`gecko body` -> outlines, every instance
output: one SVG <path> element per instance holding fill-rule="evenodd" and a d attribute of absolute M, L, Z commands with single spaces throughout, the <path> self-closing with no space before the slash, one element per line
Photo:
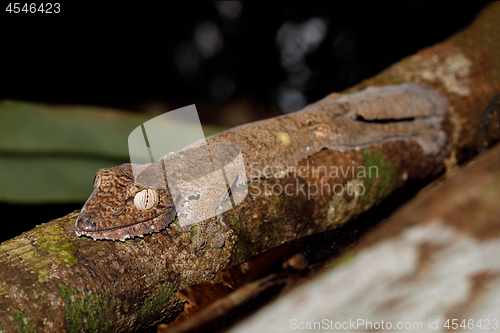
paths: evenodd
<path fill-rule="evenodd" d="M 358 149 L 387 142 L 401 141 L 416 141 L 425 154 L 437 155 L 446 142 L 446 136 L 441 127 L 442 119 L 448 109 L 448 99 L 436 91 L 410 83 L 397 85 L 370 88 L 348 95 L 334 95 L 309 106 L 305 109 L 295 113 L 236 127 L 207 138 L 207 144 L 230 143 L 240 148 L 247 177 L 239 178 L 233 175 L 228 183 L 229 189 L 219 189 L 215 191 L 208 186 L 189 196 L 172 195 L 169 189 L 151 188 L 134 179 L 133 170 L 130 164 L 99 170 L 95 179 L 93 192 L 83 207 L 75 225 L 76 235 L 91 237 L 95 239 L 124 240 L 161 231 L 176 219 L 183 225 L 183 219 L 191 218 L 200 197 L 208 196 L 216 209 L 230 200 L 229 193 L 255 179 L 285 170 L 323 149 L 340 150 Z M 198 233 L 193 240 L 195 246 L 199 248 L 205 246 L 205 234 L 208 230 L 214 237 L 213 243 L 216 248 L 224 245 L 224 239 L 212 217 L 197 223 Z M 159 160 L 154 163 L 165 163 L 171 156 Z"/>

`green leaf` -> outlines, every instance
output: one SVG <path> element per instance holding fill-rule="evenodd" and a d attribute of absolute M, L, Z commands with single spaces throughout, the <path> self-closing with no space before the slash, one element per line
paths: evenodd
<path fill-rule="evenodd" d="M 2 101 L 0 105 L 0 153 L 31 154 L 54 154 L 110 157 L 124 160 L 128 159 L 128 151 L 127 140 L 129 133 L 147 119 L 147 117 L 125 112 L 120 112 L 112 109 L 80 106 L 52 106 L 12 101 Z"/>
<path fill-rule="evenodd" d="M 85 201 L 93 190 L 93 179 L 99 168 L 110 167 L 121 163 L 101 158 L 99 159 L 56 156 L 51 157 L 41 156 L 24 156 L 20 155 L 10 156 L 0 156 L 0 201 L 15 203 L 68 203 Z"/>
<path fill-rule="evenodd" d="M 55 106 L 15 101 L 1 101 L 0 106 L 0 201 L 27 204 L 84 202 L 92 192 L 94 176 L 99 169 L 129 162 L 128 137 L 132 130 L 155 116 L 140 115 L 108 108 L 83 106 Z M 180 133 L 175 123 L 164 130 L 172 132 L 173 137 L 187 133 L 185 126 Z M 203 127 L 206 136 L 215 133 L 219 128 Z"/>

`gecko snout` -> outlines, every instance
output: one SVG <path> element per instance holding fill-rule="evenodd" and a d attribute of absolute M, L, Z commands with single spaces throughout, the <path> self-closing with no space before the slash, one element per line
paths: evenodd
<path fill-rule="evenodd" d="M 79 215 L 76 221 L 76 223 L 75 227 L 78 229 L 85 231 L 95 230 L 96 226 L 96 222 L 95 222 L 89 218 L 81 215 Z"/>

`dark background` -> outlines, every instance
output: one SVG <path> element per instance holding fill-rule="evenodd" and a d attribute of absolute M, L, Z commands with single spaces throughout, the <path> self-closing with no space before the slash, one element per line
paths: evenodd
<path fill-rule="evenodd" d="M 97 3 L 61 4 L 61 14 L 10 14 L 5 11 L 9 2 L 2 2 L 0 18 L 0 99 L 11 99 L 58 104 L 77 104 L 109 106 L 137 112 L 161 113 L 190 104 L 196 103 L 202 122 L 230 126 L 297 110 L 335 91 L 340 91 L 375 74 L 402 58 L 448 37 L 471 22 L 486 1 L 405 1 L 337 2 L 218 2 L 165 6 L 136 3 L 132 5 L 117 4 L 107 7 Z M 27 224 L 23 228 L 3 233 L 0 241 L 10 238 L 38 224 L 63 215 L 82 206 L 84 202 L 71 205 L 24 206 L 1 203 L 2 222 L 7 223 L 8 217 L 22 212 Z"/>

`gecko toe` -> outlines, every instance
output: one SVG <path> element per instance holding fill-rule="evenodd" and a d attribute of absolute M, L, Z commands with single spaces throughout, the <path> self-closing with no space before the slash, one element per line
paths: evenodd
<path fill-rule="evenodd" d="M 195 248 L 199 249 L 203 249 L 206 245 L 206 240 L 205 235 L 198 233 L 193 238 L 193 243 L 195 247 Z"/>
<path fill-rule="evenodd" d="M 213 246 L 216 248 L 221 248 L 224 246 L 225 240 L 224 236 L 223 234 L 219 232 L 217 235 L 215 235 L 212 241 Z"/>

